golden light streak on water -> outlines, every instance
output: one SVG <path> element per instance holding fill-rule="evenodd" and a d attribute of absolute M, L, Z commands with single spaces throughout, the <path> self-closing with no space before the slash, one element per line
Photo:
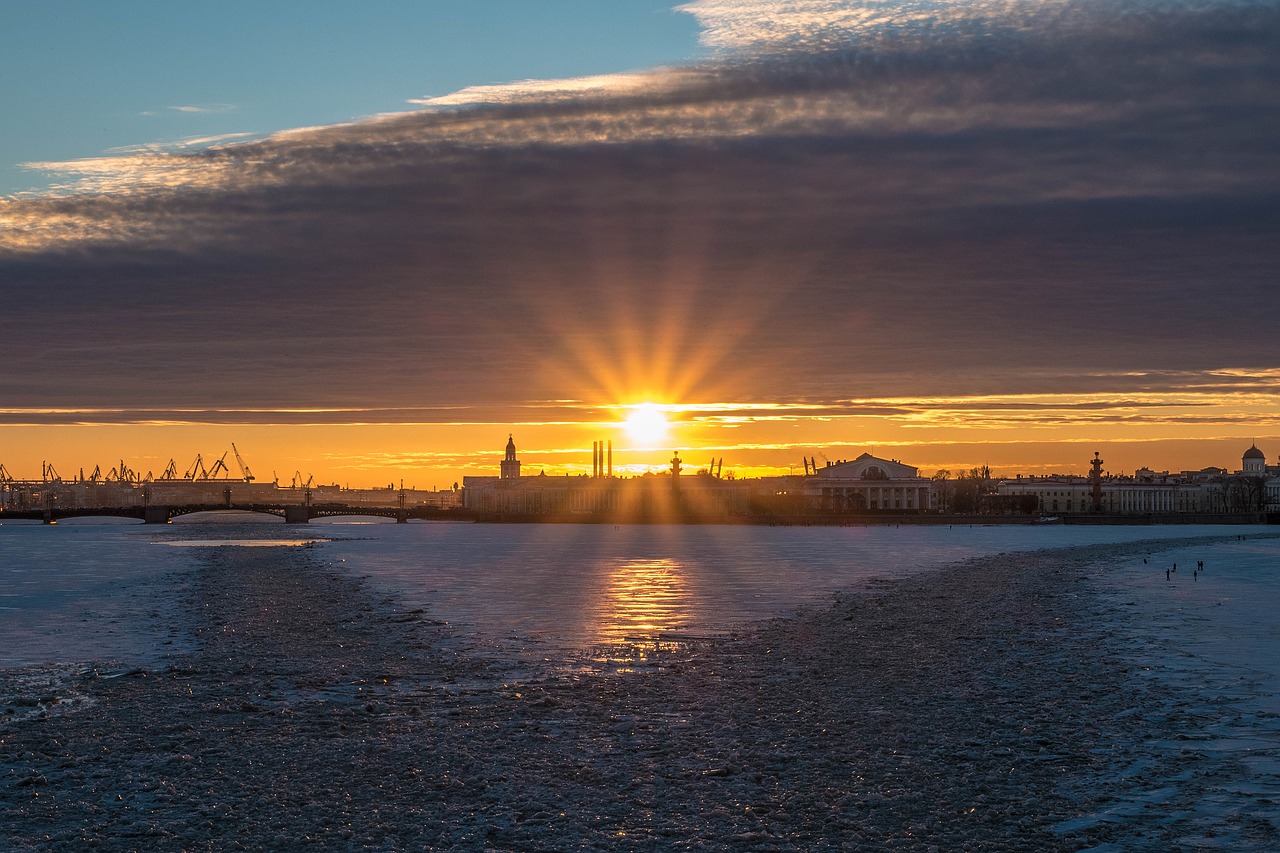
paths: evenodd
<path fill-rule="evenodd" d="M 660 638 L 664 634 L 684 628 L 688 624 L 690 606 L 686 580 L 682 564 L 670 559 L 630 559 L 605 567 L 608 574 L 608 584 L 599 612 L 597 633 L 600 643 L 620 644 Z"/>

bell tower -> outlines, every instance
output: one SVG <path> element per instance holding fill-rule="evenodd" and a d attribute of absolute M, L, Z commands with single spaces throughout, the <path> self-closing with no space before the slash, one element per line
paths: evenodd
<path fill-rule="evenodd" d="M 500 464 L 500 479 L 514 479 L 520 477 L 520 468 L 521 464 L 516 455 L 516 447 L 513 439 L 513 435 L 509 433 L 509 439 L 505 451 L 505 458 Z"/>

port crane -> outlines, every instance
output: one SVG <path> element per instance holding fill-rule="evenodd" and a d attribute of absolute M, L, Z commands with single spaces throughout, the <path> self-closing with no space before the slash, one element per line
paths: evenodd
<path fill-rule="evenodd" d="M 167 466 L 158 479 L 163 480 L 174 480 L 178 479 L 175 460 L 171 458 Z"/>
<path fill-rule="evenodd" d="M 208 479 L 208 473 L 203 463 L 202 455 L 198 453 L 194 461 L 184 474 L 183 479 L 187 480 L 204 479 Z"/>
<path fill-rule="evenodd" d="M 243 478 L 246 483 L 251 483 L 255 478 L 251 472 L 237 448 L 234 442 L 232 442 L 232 449 Z"/>
<path fill-rule="evenodd" d="M 0 484 L 10 484 L 14 482 L 14 479 L 10 473 L 4 465 L 5 464 L 0 463 Z"/>
<path fill-rule="evenodd" d="M 302 488 L 309 488 L 311 487 L 314 475 L 308 475 L 305 481 L 303 481 L 300 471 L 296 471 L 291 482 L 291 488 L 295 489 Z"/>
<path fill-rule="evenodd" d="M 108 474 L 106 479 L 109 481 L 115 481 L 139 485 L 144 482 L 150 482 L 154 479 L 152 471 L 148 471 L 145 476 L 131 468 L 122 458 L 117 468 L 113 468 Z M 94 474 L 98 474 L 97 469 Z"/>
<path fill-rule="evenodd" d="M 225 461 L 229 451 L 226 451 L 209 469 L 204 478 L 207 479 L 216 479 L 218 474 L 224 472 L 229 475 L 230 470 Z"/>

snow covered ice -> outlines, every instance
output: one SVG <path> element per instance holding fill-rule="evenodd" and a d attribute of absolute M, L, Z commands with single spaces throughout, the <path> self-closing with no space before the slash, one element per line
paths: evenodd
<path fill-rule="evenodd" d="M 190 528 L 158 534 L 141 527 L 86 533 L 134 560 L 107 561 L 96 580 L 37 602 L 0 626 L 11 663 L 2 676 L 6 722 L 0 722 L 0 847 L 17 850 L 128 849 L 795 850 L 1275 850 L 1278 844 L 1277 721 L 1280 675 L 1272 615 L 1280 598 L 1280 547 L 1266 528 L 678 529 L 403 525 L 307 529 L 321 544 L 272 548 L 152 547 L 157 540 L 299 540 L 296 528 Z M 16 554 L 46 553 L 41 571 L 57 572 L 48 530 L 0 530 L 1 571 L 12 571 Z M 81 639 L 50 658 L 48 636 L 65 637 L 69 614 Z M 1180 569 L 1166 582 L 1165 561 Z"/>

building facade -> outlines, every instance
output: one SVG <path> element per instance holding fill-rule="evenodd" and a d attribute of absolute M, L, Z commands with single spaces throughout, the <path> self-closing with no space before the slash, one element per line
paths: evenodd
<path fill-rule="evenodd" d="M 1226 514 L 1280 511 L 1280 467 L 1267 466 L 1264 453 L 1254 445 L 1244 452 L 1239 470 L 1234 473 L 1214 467 L 1174 474 L 1143 468 L 1131 475 L 1108 475 L 1101 478 L 1102 513 L 1116 515 L 1189 514 Z M 1087 513 L 1092 511 L 1092 483 L 1088 477 L 1065 475 L 1008 478 L 996 484 L 997 493 L 1005 495 L 1028 495 L 1037 498 L 1039 513 L 1050 515 Z"/>
<path fill-rule="evenodd" d="M 933 508 L 931 480 L 919 476 L 917 468 L 895 460 L 887 460 L 864 453 L 854 460 L 830 462 L 805 478 L 803 487 L 806 494 L 817 499 L 817 508 L 828 511 L 841 512 L 883 511 L 912 512 L 926 511 Z"/>

